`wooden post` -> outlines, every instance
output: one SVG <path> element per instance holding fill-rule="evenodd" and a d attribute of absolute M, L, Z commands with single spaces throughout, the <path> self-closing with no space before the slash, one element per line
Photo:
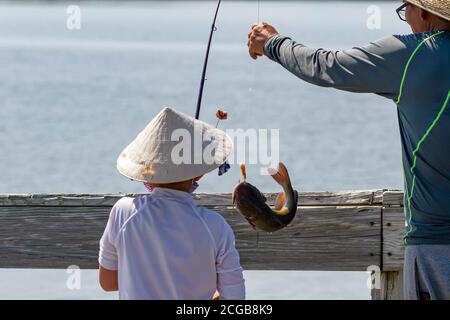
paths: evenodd
<path fill-rule="evenodd" d="M 382 262 L 381 271 L 379 275 L 379 279 L 376 280 L 378 287 L 372 290 L 372 300 L 403 300 L 403 271 L 404 249 L 403 239 L 405 222 L 403 200 L 403 193 L 399 191 L 386 191 L 383 193 L 382 208 Z"/>
<path fill-rule="evenodd" d="M 379 283 L 379 289 L 372 289 L 372 300 L 403 300 L 403 271 L 390 271 L 388 272 L 381 272 L 379 276 L 380 276 Z"/>

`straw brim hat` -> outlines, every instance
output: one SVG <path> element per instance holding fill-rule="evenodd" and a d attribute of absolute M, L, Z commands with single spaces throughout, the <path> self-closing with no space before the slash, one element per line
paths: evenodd
<path fill-rule="evenodd" d="M 450 21 L 450 0 L 408 0 L 406 1 L 417 6 L 429 12 L 447 20 Z"/>
<path fill-rule="evenodd" d="M 225 132 L 214 127 L 202 121 L 197 120 L 187 115 L 170 108 L 164 108 L 147 126 L 123 151 L 117 160 L 117 169 L 123 175 L 132 180 L 154 184 L 164 184 L 185 181 L 201 176 L 216 169 L 226 162 L 232 150 L 232 142 Z"/>

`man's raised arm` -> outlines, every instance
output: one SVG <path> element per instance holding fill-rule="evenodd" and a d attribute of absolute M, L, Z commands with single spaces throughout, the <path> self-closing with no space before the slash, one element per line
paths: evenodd
<path fill-rule="evenodd" d="M 393 99 L 397 96 L 405 64 L 410 53 L 404 43 L 394 36 L 388 36 L 363 47 L 355 47 L 349 50 L 337 51 L 310 48 L 278 34 L 274 28 L 264 23 L 253 27 L 249 37 L 249 51 L 251 56 L 255 58 L 263 54 L 272 60 L 280 64 L 293 74 L 307 82 L 324 87 L 331 87 L 345 91 L 375 93 Z"/>

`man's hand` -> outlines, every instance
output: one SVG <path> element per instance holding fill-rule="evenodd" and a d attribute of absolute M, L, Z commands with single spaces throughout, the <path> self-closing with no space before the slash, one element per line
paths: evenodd
<path fill-rule="evenodd" d="M 249 53 L 252 58 L 256 60 L 259 57 L 264 55 L 264 47 L 267 41 L 272 37 L 278 35 L 277 30 L 272 26 L 267 23 L 263 22 L 261 23 L 252 25 L 252 29 L 248 35 L 248 41 Z"/>

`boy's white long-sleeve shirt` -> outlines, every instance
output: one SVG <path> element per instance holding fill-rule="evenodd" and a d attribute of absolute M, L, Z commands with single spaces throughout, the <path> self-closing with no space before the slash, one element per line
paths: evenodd
<path fill-rule="evenodd" d="M 239 255 L 236 249 L 233 231 L 222 216 L 206 208 L 196 206 L 190 193 L 175 190 L 156 188 L 151 194 L 134 198 L 124 197 L 113 206 L 104 234 L 100 242 L 99 264 L 108 270 L 118 270 L 119 292 L 119 299 L 153 299 L 210 300 L 218 289 L 222 299 L 245 299 L 245 288 L 242 269 L 239 260 Z"/>

